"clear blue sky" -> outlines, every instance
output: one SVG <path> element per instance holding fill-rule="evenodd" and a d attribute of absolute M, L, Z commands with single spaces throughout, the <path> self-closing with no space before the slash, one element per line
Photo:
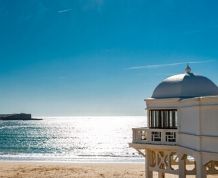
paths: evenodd
<path fill-rule="evenodd" d="M 66 0 L 0 0 L 0 109 L 1 113 L 27 112 L 36 115 L 46 115 L 50 116 L 61 115 L 144 115 L 144 106 L 143 98 L 150 97 L 155 86 L 167 76 L 183 72 L 185 63 L 189 62 L 194 72 L 208 77 L 218 84 L 218 1 L 184 0 L 178 1 L 168 0 Z"/>

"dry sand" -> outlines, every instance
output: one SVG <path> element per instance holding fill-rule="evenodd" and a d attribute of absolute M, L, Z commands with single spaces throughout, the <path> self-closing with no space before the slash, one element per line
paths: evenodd
<path fill-rule="evenodd" d="M 144 177 L 144 164 L 121 164 L 107 163 L 103 164 L 97 163 L 91 163 L 87 164 L 83 163 L 79 164 L 79 163 L 73 164 L 75 163 L 37 163 L 29 162 L 31 163 L 25 162 L 26 163 L 20 162 L 13 163 L 11 162 L 0 162 L 0 178 L 110 178 L 114 177 L 119 178 L 140 178 Z"/>
<path fill-rule="evenodd" d="M 82 164 L 76 163 L 50 163 L 28 162 L 0 162 L 0 178 L 145 178 L 144 171 L 144 164 L 136 163 L 104 163 L 106 164 L 100 163 L 80 163 Z M 166 178 L 175 178 L 178 176 L 172 175 L 166 175 Z M 153 176 L 157 178 L 157 174 L 155 172 Z M 186 177 L 190 178 L 193 176 L 188 176 Z"/>

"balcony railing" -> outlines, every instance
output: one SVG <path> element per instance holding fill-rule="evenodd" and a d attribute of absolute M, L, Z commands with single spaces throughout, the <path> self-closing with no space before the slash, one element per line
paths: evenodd
<path fill-rule="evenodd" d="M 156 144 L 171 145 L 175 145 L 177 142 L 177 129 L 160 129 L 142 128 L 133 128 L 133 143 L 142 144 Z"/>

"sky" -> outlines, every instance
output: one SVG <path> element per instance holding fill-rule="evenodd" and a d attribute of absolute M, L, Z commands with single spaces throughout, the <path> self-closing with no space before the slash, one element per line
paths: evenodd
<path fill-rule="evenodd" d="M 154 0 L 46 0 L 0 0 L 0 113 L 18 113 L 22 112 L 31 113 L 36 116 L 57 116 L 122 115 L 145 115 L 145 107 L 144 99 L 151 96 L 154 89 L 163 79 L 171 75 L 182 73 L 187 63 L 189 63 L 194 73 L 206 76 L 218 85 L 218 1 L 214 0 L 209 1 L 205 0 Z"/>

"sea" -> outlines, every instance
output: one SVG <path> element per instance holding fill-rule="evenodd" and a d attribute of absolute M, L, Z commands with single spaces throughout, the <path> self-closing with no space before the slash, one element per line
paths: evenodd
<path fill-rule="evenodd" d="M 132 142 L 132 128 L 146 126 L 146 116 L 139 116 L 99 117 L 101 116 L 95 117 L 38 117 L 44 120 L 20 121 L 0 121 L 0 160 L 9 161 L 21 161 L 70 162 L 83 162 L 87 163 L 94 162 L 126 162 L 124 163 L 133 162 L 143 162 L 143 157 L 137 153 L 134 149 L 130 148 L 128 144 Z"/>

